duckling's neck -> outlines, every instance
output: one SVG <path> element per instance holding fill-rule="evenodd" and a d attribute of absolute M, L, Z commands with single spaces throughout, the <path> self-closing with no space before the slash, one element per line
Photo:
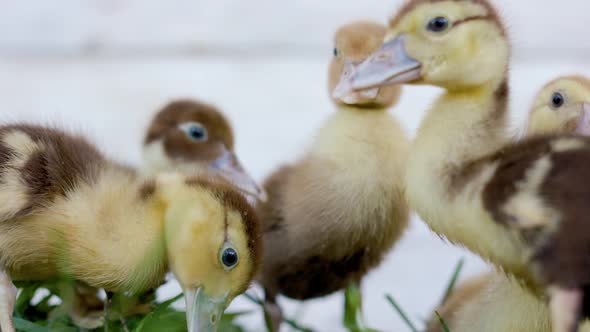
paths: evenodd
<path fill-rule="evenodd" d="M 412 146 L 412 152 L 409 162 L 409 169 L 417 168 L 425 175 L 434 177 L 430 180 L 444 184 L 441 194 L 448 195 L 462 190 L 461 171 L 464 166 L 470 163 L 496 151 L 510 140 L 507 125 L 508 103 L 508 87 L 505 82 L 500 84 L 490 84 L 462 90 L 449 90 L 438 99 L 426 116 L 418 130 L 416 138 Z"/>
<path fill-rule="evenodd" d="M 415 147 L 424 147 L 424 145 L 440 147 L 441 153 L 447 156 L 441 160 L 448 166 L 471 161 L 496 151 L 508 141 L 507 119 L 508 113 L 508 86 L 506 81 L 500 84 L 492 84 L 480 86 L 465 90 L 449 91 L 439 98 L 427 115 L 418 131 Z"/>
<path fill-rule="evenodd" d="M 304 169 L 309 169 L 303 179 L 316 183 L 330 190 L 315 190 L 312 194 L 318 194 L 317 198 L 308 197 L 307 199 L 325 202 L 321 207 L 321 215 L 330 217 L 325 219 L 334 224 L 333 233 L 342 233 L 333 236 L 335 249 L 347 247 L 341 245 L 340 239 L 351 239 L 351 232 L 356 236 L 369 239 L 376 246 L 377 238 L 390 238 L 389 233 L 397 233 L 406 224 L 404 219 L 406 214 L 405 201 L 402 197 L 406 154 L 408 146 L 408 141 L 404 131 L 394 117 L 384 109 L 368 109 L 351 106 L 339 106 L 336 112 L 332 114 L 319 131 L 307 156 Z M 332 227 L 332 226 L 315 222 L 309 229 Z M 374 215 L 374 218 L 367 218 L 367 215 Z M 400 214 L 392 217 L 392 213 Z"/>
<path fill-rule="evenodd" d="M 482 200 L 482 191 L 495 172 L 497 165 L 492 163 L 483 164 L 479 167 L 469 167 L 473 162 L 496 151 L 511 140 L 507 130 L 507 119 L 508 87 L 505 80 L 501 83 L 484 85 L 469 90 L 449 91 L 439 98 L 425 118 L 412 145 L 407 167 L 407 194 L 411 204 L 426 223 L 438 234 L 444 236 L 454 243 L 460 243 L 476 253 L 518 276 L 528 276 L 521 246 L 516 236 L 509 233 L 502 226 L 495 222 L 483 207 Z"/>

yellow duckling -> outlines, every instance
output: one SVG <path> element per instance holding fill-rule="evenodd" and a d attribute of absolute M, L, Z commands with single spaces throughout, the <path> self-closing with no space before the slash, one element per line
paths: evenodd
<path fill-rule="evenodd" d="M 508 87 L 509 44 L 505 28 L 494 7 L 486 0 L 414 0 L 407 3 L 392 20 L 383 46 L 359 66 L 348 82 L 349 88 L 356 92 L 392 84 L 409 83 L 437 85 L 446 91 L 436 102 L 423 120 L 411 149 L 406 175 L 407 193 L 411 205 L 432 230 L 453 242 L 463 245 L 516 277 L 535 294 L 548 297 L 553 332 L 578 331 L 580 321 L 590 316 L 590 307 L 586 305 L 590 282 L 590 261 L 586 250 L 590 245 L 590 230 L 585 220 L 590 211 L 590 189 L 584 180 L 590 166 L 590 139 L 578 136 L 542 136 L 510 144 L 506 130 Z"/>
<path fill-rule="evenodd" d="M 274 298 L 279 294 L 302 300 L 324 296 L 359 282 L 368 271 L 377 266 L 406 228 L 409 214 L 404 196 L 403 176 L 408 143 L 406 136 L 399 124 L 386 110 L 398 101 L 400 87 L 392 86 L 349 95 L 342 99 L 333 98 L 338 110 L 324 123 L 304 157 L 297 163 L 281 168 L 269 177 L 264 186 L 270 199 L 257 207 L 263 224 L 265 249 L 261 272 L 258 279 L 265 288 L 267 303 L 272 310 L 275 329 L 282 319 Z M 342 27 L 336 32 L 334 55 L 329 68 L 329 87 L 331 91 L 355 72 L 358 64 L 380 45 L 385 33 L 385 26 L 370 22 L 356 22 Z"/>
<path fill-rule="evenodd" d="M 580 76 L 568 76 L 559 78 L 549 83 L 543 87 L 535 99 L 534 105 L 529 115 L 526 136 L 541 134 L 573 134 L 590 135 L 590 79 Z"/>
<path fill-rule="evenodd" d="M 549 309 L 544 301 L 517 282 L 501 273 L 493 272 L 469 280 L 459 287 L 438 310 L 450 328 L 454 331 L 465 331 L 469 329 L 485 331 L 487 326 L 506 331 L 527 331 L 550 332 Z M 590 116 L 590 81 L 586 78 L 579 76 L 567 76 L 558 78 L 546 84 L 536 96 L 528 119 L 527 136 L 542 134 L 579 134 L 588 135 Z M 443 332 L 437 317 L 432 317 L 427 331 L 434 332 Z M 504 322 L 501 329 L 498 325 L 498 316 Z M 512 308 L 521 308 L 516 311 Z"/>
<path fill-rule="evenodd" d="M 206 173 L 222 176 L 235 185 L 237 189 L 244 188 L 244 193 L 250 198 L 265 200 L 265 193 L 248 174 L 241 165 L 234 151 L 234 138 L 233 131 L 229 122 L 226 118 L 216 107 L 202 102 L 185 99 L 171 102 L 156 114 L 150 124 L 145 137 L 142 151 L 143 159 L 143 170 L 146 174 L 153 175 L 163 172 L 176 171 L 189 175 Z"/>
<path fill-rule="evenodd" d="M 258 222 L 254 211 L 239 193 L 219 179 L 202 177 L 187 177 L 172 173 L 144 179 L 131 169 L 105 159 L 94 146 L 83 138 L 45 127 L 24 125 L 0 126 L 0 160 L 1 168 L 0 197 L 4 203 L 0 207 L 0 291 L 0 326 L 2 331 L 13 332 L 12 313 L 16 294 L 11 280 L 48 280 L 56 278 L 67 278 L 112 292 L 138 293 L 158 285 L 169 268 L 183 287 L 186 299 L 189 331 L 214 331 L 224 308 L 235 296 L 245 291 L 254 275 L 261 255 Z"/>

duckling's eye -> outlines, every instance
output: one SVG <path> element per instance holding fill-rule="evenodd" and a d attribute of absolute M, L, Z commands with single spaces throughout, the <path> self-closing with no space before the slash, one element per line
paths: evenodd
<path fill-rule="evenodd" d="M 434 32 L 441 32 L 446 30 L 449 26 L 449 21 L 447 18 L 443 17 L 436 17 L 429 21 L 427 26 L 427 30 Z"/>
<path fill-rule="evenodd" d="M 555 108 L 560 108 L 565 102 L 565 97 L 560 93 L 557 92 L 552 95 L 551 100 L 552 106 Z"/>
<path fill-rule="evenodd" d="M 227 270 L 234 268 L 237 264 L 239 260 L 239 256 L 237 252 L 234 248 L 226 246 L 221 250 L 220 258 L 221 262 Z"/>
<path fill-rule="evenodd" d="M 192 140 L 202 142 L 207 140 L 208 138 L 208 133 L 206 128 L 202 125 L 199 123 L 193 122 L 189 122 L 191 123 L 185 123 L 180 125 L 180 129 L 184 131 L 188 138 Z"/>
<path fill-rule="evenodd" d="M 334 47 L 333 52 L 334 57 L 338 57 L 339 53 L 339 52 L 338 48 Z"/>

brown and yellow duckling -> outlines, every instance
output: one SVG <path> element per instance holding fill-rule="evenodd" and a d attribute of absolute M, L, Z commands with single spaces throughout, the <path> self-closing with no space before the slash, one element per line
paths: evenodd
<path fill-rule="evenodd" d="M 412 147 L 406 175 L 407 193 L 410 204 L 435 232 L 455 243 L 461 244 L 514 276 L 539 297 L 548 296 L 552 315 L 551 324 L 554 332 L 578 330 L 579 322 L 590 315 L 590 306 L 585 305 L 590 294 L 590 262 L 588 253 L 590 234 L 585 218 L 590 212 L 590 188 L 584 180 L 590 166 L 590 139 L 579 136 L 541 136 L 515 143 L 510 142 L 506 133 L 507 108 L 509 91 L 508 84 L 509 43 L 506 30 L 494 7 L 487 0 L 414 0 L 407 3 L 392 20 L 383 46 L 358 68 L 348 83 L 355 92 L 393 84 L 408 83 L 437 85 L 446 91 L 436 102 L 423 120 Z"/>
<path fill-rule="evenodd" d="M 499 272 L 492 272 L 476 278 L 470 279 L 460 286 L 437 311 L 445 318 L 447 324 L 455 331 L 465 331 L 469 329 L 484 331 L 487 325 L 499 329 L 498 323 L 489 324 L 500 319 L 504 322 L 500 330 L 521 331 L 533 330 L 540 332 L 550 332 L 550 322 L 548 318 L 549 309 L 544 301 L 533 294 L 519 283 Z M 534 99 L 533 106 L 529 114 L 526 136 L 549 134 L 577 134 L 588 135 L 590 115 L 590 80 L 580 76 L 568 76 L 555 79 L 544 86 Z M 432 317 L 428 331 L 435 332 L 443 332 L 437 317 Z M 512 308 L 521 308 L 516 311 Z"/>
<path fill-rule="evenodd" d="M 323 125 L 306 153 L 297 163 L 282 167 L 269 177 L 264 186 L 268 194 L 268 201 L 258 205 L 257 209 L 263 225 L 265 250 L 261 272 L 258 279 L 265 289 L 267 304 L 272 310 L 275 329 L 282 317 L 275 299 L 278 294 L 301 300 L 324 296 L 359 282 L 368 271 L 378 265 L 406 228 L 409 214 L 404 195 L 403 177 L 408 141 L 400 125 L 386 110 L 398 101 L 400 87 L 392 86 L 352 95 L 342 99 L 333 98 L 338 110 Z M 385 33 L 385 26 L 370 22 L 359 22 L 343 26 L 336 32 L 334 55 L 329 68 L 329 91 L 337 88 L 339 81 L 353 74 L 358 64 L 380 45 Z"/>
<path fill-rule="evenodd" d="M 91 144 L 83 138 L 45 127 L 24 125 L 0 126 L 0 162 L 1 172 L 0 193 L 3 203 L 0 209 L 0 296 L 0 325 L 3 332 L 15 331 L 11 319 L 16 294 L 11 280 L 32 280 L 41 281 L 64 277 L 115 293 L 138 293 L 158 285 L 169 269 L 174 273 L 185 293 L 189 331 L 214 331 L 224 308 L 236 296 L 245 291 L 254 275 L 261 256 L 259 226 L 255 213 L 240 193 L 220 179 L 204 177 L 188 177 L 173 173 L 150 177 L 139 176 L 135 171 L 108 160 Z"/>
<path fill-rule="evenodd" d="M 244 193 L 250 198 L 265 199 L 265 193 L 247 173 L 239 162 L 234 150 L 234 137 L 232 127 L 224 115 L 214 106 L 198 101 L 185 99 L 174 101 L 168 104 L 154 116 L 145 136 L 143 148 L 143 169 L 146 174 L 157 174 L 161 172 L 179 171 L 183 174 L 191 175 L 196 174 L 212 174 L 222 176 L 235 185 L 237 189 L 245 188 Z"/>

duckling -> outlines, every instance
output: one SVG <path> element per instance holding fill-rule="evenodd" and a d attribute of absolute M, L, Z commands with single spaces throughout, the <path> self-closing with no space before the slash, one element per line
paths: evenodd
<path fill-rule="evenodd" d="M 552 134 L 578 134 L 587 136 L 590 135 L 590 79 L 580 76 L 566 76 L 553 80 L 543 87 L 536 97 L 534 103 L 533 107 L 529 114 L 527 131 L 525 135 Z"/>
<path fill-rule="evenodd" d="M 527 332 L 531 331 L 540 332 L 551 332 L 548 306 L 545 302 L 515 279 L 500 272 L 491 272 L 468 280 L 452 293 L 445 303 L 437 310 L 451 331 L 463 331 L 494 332 L 498 331 Z M 444 332 L 438 317 L 433 315 L 428 323 L 427 332 Z"/>
<path fill-rule="evenodd" d="M 495 317 L 501 317 L 505 324 L 501 330 L 519 331 L 529 329 L 541 332 L 550 330 L 547 305 L 541 300 L 517 282 L 501 273 L 492 272 L 466 281 L 439 307 L 438 311 L 452 330 L 462 331 L 459 325 L 472 326 L 476 324 L 483 326 L 493 326 L 498 329 L 498 324 L 488 324 L 486 320 Z M 590 114 L 590 82 L 587 78 L 579 76 L 567 76 L 555 79 L 545 85 L 538 93 L 534 99 L 533 106 L 529 113 L 525 136 L 549 134 L 577 134 L 588 135 L 587 130 L 590 118 L 585 114 Z M 510 313 L 499 314 L 498 308 L 510 308 L 520 300 L 519 308 L 526 307 L 531 308 L 526 315 Z M 442 332 L 441 327 L 437 317 L 431 317 L 428 332 Z"/>
<path fill-rule="evenodd" d="M 106 159 L 96 148 L 81 136 L 71 135 L 56 129 L 29 125 L 6 125 L 0 127 L 0 197 L 4 203 L 0 207 L 0 289 L 0 326 L 3 332 L 15 331 L 11 318 L 16 294 L 12 281 L 28 280 L 43 281 L 58 278 L 66 278 L 115 293 L 138 293 L 158 285 L 167 271 L 171 270 L 183 288 L 187 305 L 187 320 L 189 331 L 215 331 L 222 311 L 231 300 L 247 288 L 256 271 L 261 255 L 260 227 L 255 212 L 241 194 L 223 180 L 213 177 L 189 177 L 174 173 L 162 174 L 156 177 L 141 177 L 136 171 Z"/>
<path fill-rule="evenodd" d="M 255 202 L 256 199 L 264 200 L 266 195 L 264 192 L 243 168 L 234 151 L 234 138 L 233 131 L 229 122 L 226 118 L 216 107 L 202 102 L 184 99 L 172 101 L 156 114 L 150 124 L 144 139 L 143 151 L 143 170 L 145 174 L 151 175 L 172 170 L 191 175 L 197 173 L 217 174 L 225 178 L 238 188 L 245 188 L 244 193 Z"/>
<path fill-rule="evenodd" d="M 278 169 L 264 184 L 269 200 L 258 205 L 257 210 L 263 223 L 265 251 L 259 281 L 265 289 L 267 305 L 271 310 L 276 329 L 281 315 L 275 299 L 278 294 L 301 300 L 324 296 L 359 282 L 368 271 L 378 265 L 406 228 L 409 211 L 404 197 L 403 173 L 408 143 L 406 135 L 400 125 L 386 110 L 398 101 L 400 87 L 393 86 L 368 91 L 333 100 L 338 110 L 324 123 L 305 155 L 296 163 Z M 379 46 L 385 34 L 385 26 L 370 22 L 356 22 L 341 27 L 335 34 L 334 55 L 329 67 L 328 83 L 330 90 L 338 88 L 340 81 L 353 74 L 358 63 Z"/>
<path fill-rule="evenodd" d="M 513 275 L 540 297 L 546 295 L 549 299 L 552 330 L 557 332 L 578 330 L 580 321 L 590 315 L 589 306 L 585 305 L 586 286 L 590 284 L 590 262 L 586 251 L 590 244 L 590 234 L 583 220 L 589 212 L 590 190 L 583 181 L 590 163 L 590 139 L 577 136 L 538 136 L 515 143 L 508 142 L 506 128 L 508 94 L 508 66 L 510 50 L 506 30 L 494 7 L 486 0 L 449 1 L 445 0 L 414 0 L 405 4 L 392 20 L 383 46 L 359 66 L 339 95 L 394 84 L 409 83 L 435 85 L 445 90 L 424 118 L 413 143 L 406 174 L 407 194 L 410 204 L 433 231 L 453 242 L 464 246 Z"/>

